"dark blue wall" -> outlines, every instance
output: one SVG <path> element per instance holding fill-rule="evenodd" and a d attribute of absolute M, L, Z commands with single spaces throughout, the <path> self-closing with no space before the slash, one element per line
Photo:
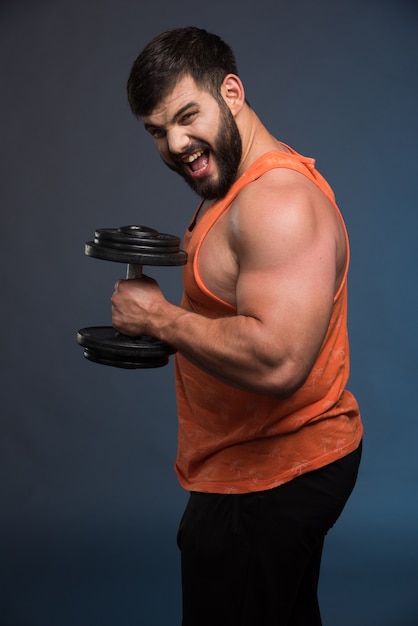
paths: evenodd
<path fill-rule="evenodd" d="M 333 186 L 349 227 L 352 249 L 350 283 L 351 387 L 361 403 L 366 430 L 364 459 L 358 485 L 337 527 L 329 534 L 321 585 L 324 626 L 415 626 L 418 622 L 417 379 L 417 260 L 418 3 L 399 0 L 271 0 L 148 2 L 138 0 L 19 0 L 0 3 L 1 122 L 1 276 L 0 565 L 0 626 L 179 625 L 180 607 L 179 561 L 174 537 L 186 497 L 172 471 L 176 445 L 176 418 L 172 364 L 161 370 L 123 371 L 87 363 L 74 339 L 78 327 L 110 323 L 110 297 L 114 280 L 123 274 L 123 267 L 86 258 L 82 249 L 96 228 L 138 222 L 181 236 L 197 201 L 195 196 L 161 164 L 149 140 L 127 108 L 124 85 L 132 62 L 147 40 L 165 28 L 193 24 L 218 32 L 235 48 L 250 102 L 273 133 L 302 152 L 317 158 L 318 167 Z M 153 272 L 174 302 L 180 295 L 180 270 L 171 268 Z"/>

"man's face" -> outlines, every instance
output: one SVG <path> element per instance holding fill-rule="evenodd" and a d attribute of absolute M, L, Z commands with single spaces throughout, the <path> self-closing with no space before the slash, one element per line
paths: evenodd
<path fill-rule="evenodd" d="M 198 87 L 192 78 L 187 76 L 178 82 L 172 91 L 150 115 L 143 118 L 144 125 L 153 137 L 160 154 L 167 166 L 181 175 L 196 193 L 203 198 L 214 200 L 224 196 L 236 179 L 242 153 L 241 138 L 235 121 L 225 101 L 219 102 L 206 91 Z"/>

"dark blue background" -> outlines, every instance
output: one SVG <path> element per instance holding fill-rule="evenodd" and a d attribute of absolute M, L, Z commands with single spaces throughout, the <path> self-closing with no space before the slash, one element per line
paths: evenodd
<path fill-rule="evenodd" d="M 334 188 L 350 232 L 352 251 L 350 282 L 351 387 L 360 401 L 366 430 L 364 458 L 357 488 L 327 543 L 320 591 L 325 626 L 415 626 L 418 622 L 417 377 L 417 216 L 418 6 L 413 0 L 281 0 L 235 1 L 45 0 L 4 2 L 0 4 L 1 119 L 1 313 L 0 532 L 0 626 L 174 625 L 180 623 L 180 577 L 175 535 L 186 498 L 172 471 L 176 446 L 176 416 L 172 364 L 162 370 L 122 371 L 88 363 L 74 340 L 78 327 L 110 323 L 110 297 L 115 279 L 123 275 L 124 267 L 84 257 L 84 244 L 97 228 L 138 222 L 181 236 L 198 200 L 182 181 L 161 164 L 148 137 L 129 113 L 124 87 L 133 59 L 152 36 L 166 28 L 194 24 L 219 33 L 235 48 L 248 98 L 271 132 L 303 153 L 317 158 L 318 167 Z M 173 302 L 180 297 L 180 269 L 152 270 Z"/>

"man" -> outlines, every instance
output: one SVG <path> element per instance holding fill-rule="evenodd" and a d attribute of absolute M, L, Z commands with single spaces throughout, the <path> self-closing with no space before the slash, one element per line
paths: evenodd
<path fill-rule="evenodd" d="M 179 429 L 176 470 L 181 486 L 192 492 L 177 535 L 182 558 L 183 626 L 316 626 L 322 623 L 316 594 L 324 535 L 338 518 L 355 483 L 361 452 L 362 427 L 357 402 L 346 388 L 349 372 L 349 351 L 347 337 L 347 277 L 349 254 L 347 233 L 330 187 L 316 170 L 314 160 L 302 156 L 270 135 L 247 101 L 231 49 L 219 37 L 192 27 L 164 32 L 147 45 L 133 65 L 127 86 L 130 106 L 151 136 L 164 162 L 183 177 L 202 199 L 184 238 L 189 260 L 183 272 L 184 293 L 180 307 L 168 302 L 153 279 L 118 281 L 112 300 L 114 327 L 126 335 L 151 335 L 174 345 Z"/>

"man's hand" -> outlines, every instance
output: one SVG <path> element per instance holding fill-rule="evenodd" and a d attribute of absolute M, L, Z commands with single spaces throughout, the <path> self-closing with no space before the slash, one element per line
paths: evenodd
<path fill-rule="evenodd" d="M 115 290 L 111 298 L 112 306 L 112 323 L 115 329 L 126 335 L 133 336 L 139 336 L 145 334 L 153 336 L 153 319 L 158 318 L 161 314 L 168 304 L 157 282 L 153 279 L 143 275 L 141 279 L 136 279 L 120 280 L 115 283 Z"/>

